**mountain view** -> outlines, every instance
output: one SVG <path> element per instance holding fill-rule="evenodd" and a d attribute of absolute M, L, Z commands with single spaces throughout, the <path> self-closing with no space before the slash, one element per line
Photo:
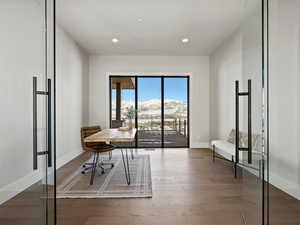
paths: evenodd
<path fill-rule="evenodd" d="M 127 126 L 127 123 L 131 121 L 135 124 L 135 120 L 129 120 L 128 118 L 134 118 L 135 106 L 135 90 L 138 94 L 138 105 L 137 109 L 138 121 L 137 127 L 141 130 L 148 131 L 158 131 L 162 129 L 162 118 L 164 118 L 164 130 L 186 133 L 187 123 L 187 113 L 188 108 L 187 101 L 188 97 L 187 82 L 187 78 L 164 78 L 164 90 L 162 93 L 162 79 L 158 77 L 137 78 L 137 90 L 133 88 L 136 83 L 132 82 L 132 79 L 126 78 L 126 83 L 124 80 L 123 85 L 124 89 L 122 89 L 121 96 L 121 120 L 119 124 L 123 126 Z M 116 89 L 112 89 L 112 121 L 116 116 L 116 104 L 117 98 Z M 162 116 L 162 98 L 164 98 L 164 111 Z M 122 81 L 118 80 L 116 81 L 120 82 Z"/>
<path fill-rule="evenodd" d="M 138 103 L 138 118 L 141 119 L 159 119 L 160 121 L 161 115 L 161 100 L 159 99 L 150 99 L 152 100 L 140 101 Z M 183 120 L 187 118 L 187 103 L 173 99 L 165 99 L 164 102 L 164 107 L 165 119 L 181 119 Z M 134 101 L 130 101 L 124 100 L 122 103 L 121 110 L 122 118 L 126 120 L 126 109 L 132 107 L 134 107 Z M 112 106 L 113 118 L 116 111 L 115 100 L 112 104 Z"/>

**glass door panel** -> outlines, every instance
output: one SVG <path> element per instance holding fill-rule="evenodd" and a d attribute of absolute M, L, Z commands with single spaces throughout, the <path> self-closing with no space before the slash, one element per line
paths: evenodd
<path fill-rule="evenodd" d="M 263 29 L 263 16 L 262 12 L 263 0 L 245 0 L 242 11 L 243 19 L 240 27 L 242 58 L 242 74 L 240 79 L 236 85 L 236 109 L 239 109 L 236 124 L 240 124 L 236 128 L 239 132 L 239 148 L 237 156 L 238 165 L 242 172 L 240 174 L 243 183 L 242 188 L 242 217 L 246 225 L 266 224 L 265 215 L 266 206 L 264 196 L 264 190 L 265 184 L 263 180 L 266 175 L 264 169 L 266 159 L 264 154 L 265 150 L 264 141 L 266 136 L 265 129 L 267 122 L 265 111 L 267 107 L 267 102 L 264 98 L 266 91 L 264 84 L 265 76 L 263 68 L 266 66 L 264 62 L 264 39 L 262 31 Z"/>
<path fill-rule="evenodd" d="M 138 127 L 137 140 L 138 147 L 161 147 L 162 143 L 162 128 L 161 130 L 162 122 L 162 115 L 161 117 L 162 109 L 162 89 L 162 77 L 137 77 L 137 94 L 138 92 L 137 101 L 137 115 Z"/>
<path fill-rule="evenodd" d="M 55 14 L 55 0 L 46 0 L 47 6 L 45 10 L 47 13 L 46 17 L 47 21 L 46 28 L 46 32 L 45 36 L 48 37 L 45 39 L 47 48 L 45 51 L 47 65 L 45 73 L 47 78 L 46 83 L 47 88 L 44 90 L 48 90 L 48 95 L 46 109 L 47 107 L 47 146 L 48 152 L 47 161 L 47 174 L 45 175 L 47 187 L 46 191 L 47 193 L 47 224 L 50 225 L 56 224 L 56 212 L 57 214 L 56 207 L 56 154 L 56 130 L 54 129 L 56 126 L 56 70 L 55 64 L 56 66 L 56 48 L 54 40 L 56 36 L 56 25 L 54 22 L 57 20 L 54 18 Z"/>
<path fill-rule="evenodd" d="M 270 128 L 269 165 L 269 188 L 269 224 L 282 224 L 286 225 L 293 224 L 300 224 L 300 156 L 299 143 L 300 137 L 299 114 L 300 110 L 299 105 L 300 90 L 299 86 L 300 50 L 300 1 L 294 0 L 269 0 L 269 61 L 270 107 Z"/>
<path fill-rule="evenodd" d="M 164 137 L 164 147 L 188 147 L 189 134 L 189 130 L 188 103 L 188 77 L 164 77 L 164 123 L 164 129 L 163 133 Z"/>
<path fill-rule="evenodd" d="M 0 9 L 1 32 L 0 39 L 0 84 L 1 120 L 0 165 L 0 224 L 11 225 L 33 225 L 54 224 L 54 205 L 50 210 L 49 202 L 54 200 L 54 191 L 50 197 L 49 174 L 50 158 L 46 157 L 49 151 L 48 144 L 49 137 L 48 132 L 48 91 L 46 47 L 46 25 L 45 21 L 47 8 L 44 0 L 29 0 L 25 1 L 15 0 L 0 0 Z M 51 161 L 53 167 L 53 157 Z"/>

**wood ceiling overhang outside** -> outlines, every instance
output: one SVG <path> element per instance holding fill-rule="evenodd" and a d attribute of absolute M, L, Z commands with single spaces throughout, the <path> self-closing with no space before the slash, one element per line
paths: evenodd
<path fill-rule="evenodd" d="M 135 79 L 132 77 L 119 77 L 117 78 L 112 78 L 112 89 L 118 89 L 119 84 L 120 86 L 120 88 L 123 89 L 135 89 Z"/>
<path fill-rule="evenodd" d="M 128 89 L 135 89 L 135 78 L 133 77 L 119 77 L 117 78 L 113 78 L 111 83 L 112 87 L 112 89 L 115 89 L 116 91 L 116 123 L 121 123 L 121 108 L 122 102 L 121 104 L 122 99 L 121 94 L 121 90 Z"/>

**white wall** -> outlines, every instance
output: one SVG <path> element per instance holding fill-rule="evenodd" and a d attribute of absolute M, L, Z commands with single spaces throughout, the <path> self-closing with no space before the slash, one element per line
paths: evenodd
<path fill-rule="evenodd" d="M 83 126 L 88 124 L 88 94 L 89 60 L 88 56 L 71 38 L 64 30 L 57 26 L 57 106 L 57 151 L 58 165 L 70 159 L 74 156 L 82 152 L 80 137 L 80 128 Z"/>
<path fill-rule="evenodd" d="M 226 140 L 231 129 L 235 129 L 235 80 L 242 80 L 242 37 L 240 32 L 236 32 L 226 41 L 212 54 L 210 64 L 211 77 L 210 88 L 210 109 L 211 113 L 210 124 L 211 134 L 210 136 L 211 140 L 221 139 Z M 242 122 L 243 110 L 240 106 L 241 114 L 241 120 Z M 241 90 L 243 90 L 243 85 L 241 82 Z M 243 122 L 239 125 L 243 128 Z"/>
<path fill-rule="evenodd" d="M 262 64 L 261 60 L 262 56 L 261 29 L 260 16 L 255 10 L 253 16 L 247 16 L 239 28 L 211 54 L 211 60 L 211 103 L 210 107 L 213 114 L 211 118 L 211 139 L 226 139 L 231 129 L 235 128 L 235 81 L 239 80 L 239 91 L 243 92 L 248 90 L 248 79 L 252 80 L 252 127 L 253 133 L 260 134 L 262 129 L 261 117 L 262 107 L 262 81 L 261 77 L 262 71 Z M 239 114 L 240 122 L 240 131 L 247 132 L 248 118 L 248 111 L 247 98 L 240 97 L 240 110 Z"/>
<path fill-rule="evenodd" d="M 191 143 L 191 147 L 207 147 L 210 133 L 209 128 L 209 57 L 170 56 L 101 56 L 95 55 L 90 57 L 90 101 L 89 124 L 99 124 L 104 127 L 108 127 L 109 113 L 109 86 L 108 75 L 111 74 L 146 74 L 150 75 L 157 74 L 166 75 L 181 74 L 183 75 L 190 74 L 190 105 Z"/>

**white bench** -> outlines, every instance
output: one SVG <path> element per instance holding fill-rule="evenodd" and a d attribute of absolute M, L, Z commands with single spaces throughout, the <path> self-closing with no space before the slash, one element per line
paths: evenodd
<path fill-rule="evenodd" d="M 231 162 L 234 168 L 234 173 L 236 178 L 237 174 L 237 166 L 235 162 L 235 144 L 233 144 L 225 140 L 214 140 L 211 142 L 213 154 L 213 162 L 215 162 L 215 158 L 217 158 Z M 215 154 L 217 153 L 218 155 Z M 221 156 L 218 156 L 219 155 Z"/>
<path fill-rule="evenodd" d="M 233 128 L 230 133 L 228 139 L 229 140 L 213 140 L 211 143 L 213 154 L 213 162 L 215 162 L 215 158 L 217 158 L 231 162 L 234 168 L 234 173 L 236 178 L 237 169 L 235 144 L 230 142 L 234 142 L 235 138 L 235 131 Z M 258 151 L 261 141 L 260 143 L 261 136 L 258 134 L 253 134 L 252 137 L 252 156 L 260 152 Z M 247 133 L 241 132 L 240 133 L 240 137 L 241 137 L 239 145 L 240 147 L 244 147 L 248 145 L 246 142 Z M 242 155 L 244 154 L 240 154 L 239 159 L 240 157 L 240 162 L 241 161 L 243 157 Z M 232 141 L 227 141 L 230 140 Z"/>
<path fill-rule="evenodd" d="M 211 144 L 213 147 L 214 154 L 215 153 L 219 153 L 217 154 L 221 155 L 228 160 L 234 161 L 235 151 L 235 144 L 229 143 L 228 141 L 222 140 L 215 140 L 211 142 Z"/>

